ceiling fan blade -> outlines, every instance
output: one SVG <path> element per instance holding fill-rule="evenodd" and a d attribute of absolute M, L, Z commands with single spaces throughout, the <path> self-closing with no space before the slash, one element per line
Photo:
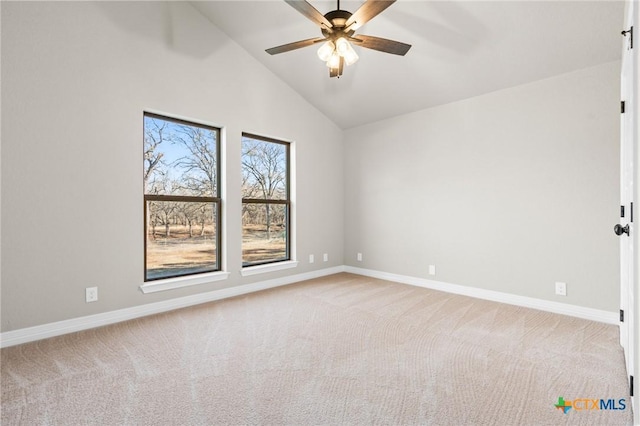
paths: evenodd
<path fill-rule="evenodd" d="M 316 43 L 321 42 L 327 40 L 324 38 L 312 38 L 291 43 L 267 49 L 266 48 L 266 52 L 272 55 L 278 54 L 305 47 L 312 45 Z"/>
<path fill-rule="evenodd" d="M 319 26 L 328 30 L 331 30 L 333 24 L 321 13 L 305 0 L 285 0 L 285 2 L 309 19 L 314 22 Z"/>
<path fill-rule="evenodd" d="M 404 56 L 408 52 L 411 47 L 411 45 L 404 43 L 387 39 L 377 37 L 357 34 L 355 37 L 350 37 L 349 40 L 354 42 L 356 46 L 359 46 L 387 53 Z"/>
<path fill-rule="evenodd" d="M 397 0 L 368 0 L 346 21 L 345 26 L 349 30 L 355 30 L 379 14 L 396 1 Z"/>

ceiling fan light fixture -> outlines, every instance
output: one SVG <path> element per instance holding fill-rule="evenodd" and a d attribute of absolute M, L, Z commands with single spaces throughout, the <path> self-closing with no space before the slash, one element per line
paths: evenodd
<path fill-rule="evenodd" d="M 329 41 L 325 42 L 318 50 L 317 52 L 318 56 L 321 60 L 325 62 L 329 61 L 331 57 L 335 50 L 335 46 L 333 42 L 329 40 Z"/>
<path fill-rule="evenodd" d="M 348 66 L 356 62 L 359 58 L 359 57 L 356 52 L 351 45 L 351 44 L 348 43 L 348 48 L 344 54 L 342 54 L 343 57 L 347 66 Z"/>
<path fill-rule="evenodd" d="M 352 49 L 350 43 L 343 37 L 341 37 L 336 40 L 335 45 L 337 52 L 342 56 L 351 49 Z"/>
<path fill-rule="evenodd" d="M 352 46 L 346 38 L 340 36 L 335 42 L 335 50 L 339 56 L 343 57 L 345 61 L 346 65 L 350 65 L 356 62 L 359 58 Z"/>
<path fill-rule="evenodd" d="M 331 68 L 336 69 L 339 67 L 340 61 L 340 55 L 334 50 L 329 59 L 326 63 L 327 67 Z"/>

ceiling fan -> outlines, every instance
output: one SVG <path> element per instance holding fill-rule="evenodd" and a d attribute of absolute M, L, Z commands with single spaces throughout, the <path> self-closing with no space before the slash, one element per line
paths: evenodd
<path fill-rule="evenodd" d="M 397 0 L 368 0 L 353 14 L 340 8 L 340 0 L 337 0 L 337 9 L 323 15 L 309 3 L 305 0 L 284 0 L 291 6 L 320 27 L 323 37 L 303 40 L 267 49 L 266 52 L 272 55 L 278 54 L 324 42 L 318 50 L 318 55 L 320 59 L 326 62 L 331 77 L 340 77 L 343 73 L 344 64 L 350 65 L 358 61 L 358 56 L 351 44 L 388 53 L 404 56 L 412 45 L 377 37 L 364 35 L 354 35 L 356 30 L 379 14 Z"/>

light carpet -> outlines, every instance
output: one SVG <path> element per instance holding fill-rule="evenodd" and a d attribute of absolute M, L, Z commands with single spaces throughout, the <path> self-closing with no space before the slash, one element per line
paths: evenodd
<path fill-rule="evenodd" d="M 2 425 L 96 425 L 331 424 L 538 425 L 587 424 L 630 424 L 632 416 L 622 351 L 618 341 L 618 328 L 610 325 L 343 273 L 288 286 L 8 348 L 1 350 Z M 561 395 L 567 402 L 584 398 L 626 400 L 626 410 L 569 410 L 566 414 L 554 406 Z"/>

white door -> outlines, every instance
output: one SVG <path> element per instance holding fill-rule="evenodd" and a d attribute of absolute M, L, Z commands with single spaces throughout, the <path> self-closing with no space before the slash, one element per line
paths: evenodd
<path fill-rule="evenodd" d="M 637 365 L 636 355 L 638 356 L 635 337 L 637 309 L 635 279 L 635 266 L 634 243 L 637 239 L 634 230 L 634 222 L 640 213 L 640 210 L 634 201 L 635 197 L 635 159 L 636 152 L 635 148 L 638 134 L 637 105 L 638 72 L 637 63 L 637 54 L 638 46 L 634 46 L 639 40 L 633 40 L 634 26 L 638 12 L 638 8 L 635 1 L 627 1 L 625 12 L 625 24 L 623 42 L 621 81 L 621 95 L 622 101 L 621 110 L 621 197 L 620 222 L 613 228 L 620 239 L 621 307 L 624 317 L 620 324 L 620 340 L 625 353 L 626 366 L 629 376 L 633 376 Z M 634 410 L 634 424 L 640 424 L 640 418 L 637 413 L 640 409 L 635 396 L 631 399 Z"/>

